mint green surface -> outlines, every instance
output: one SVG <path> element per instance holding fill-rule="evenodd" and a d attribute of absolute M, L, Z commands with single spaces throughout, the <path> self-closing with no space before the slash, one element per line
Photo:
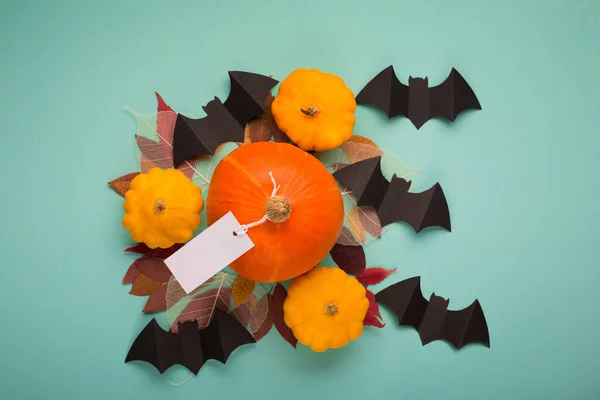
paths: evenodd
<path fill-rule="evenodd" d="M 4 1 L 0 7 L 1 198 L 0 339 L 0 398 L 5 399 L 548 399 L 591 399 L 600 397 L 599 245 L 600 69 L 600 3 L 596 1 L 374 1 L 138 1 L 40 1 Z M 140 313 L 145 299 L 131 296 L 120 281 L 133 256 L 121 252 L 131 241 L 120 224 L 122 199 L 108 188 L 105 182 L 137 168 L 134 134 L 136 121 L 121 108 L 126 105 L 145 115 L 155 112 L 155 89 L 177 111 L 202 115 L 201 106 L 215 95 L 224 98 L 228 91 L 227 69 L 268 73 L 281 80 L 296 67 L 314 67 L 339 74 L 356 93 L 372 76 L 391 63 L 402 79 L 427 75 L 432 86 L 441 82 L 455 66 L 473 87 L 484 110 L 462 114 L 454 124 L 433 120 L 418 131 L 404 118 L 388 120 L 376 109 L 358 108 L 356 130 L 402 157 L 412 167 L 425 169 L 413 182 L 416 191 L 441 181 L 451 209 L 453 233 L 435 230 L 416 235 L 406 225 L 398 225 L 367 247 L 368 264 L 399 268 L 388 283 L 421 274 L 423 291 L 449 297 L 451 310 L 465 307 L 478 297 L 489 322 L 492 349 L 471 345 L 458 353 L 442 341 L 422 347 L 415 331 L 397 327 L 392 314 L 384 309 L 385 329 L 366 329 L 361 339 L 341 350 L 316 355 L 303 346 L 294 351 L 274 330 L 260 344 L 236 350 L 227 365 L 210 362 L 186 384 L 175 389 L 147 363 L 122 363 L 134 338 L 151 317 Z M 186 371 L 175 368 L 165 375 L 175 381 L 186 378 Z"/>

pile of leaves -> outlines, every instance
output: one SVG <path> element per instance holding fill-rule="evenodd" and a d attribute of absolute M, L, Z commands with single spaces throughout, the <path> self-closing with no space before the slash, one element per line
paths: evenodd
<path fill-rule="evenodd" d="M 283 320 L 283 304 L 287 295 L 286 287 L 281 283 L 270 285 L 255 282 L 231 272 L 220 272 L 189 294 L 185 293 L 163 261 L 183 246 L 179 244 L 167 249 L 151 249 L 142 243 L 124 250 L 141 255 L 129 266 L 122 283 L 132 285 L 129 294 L 148 297 L 142 312 L 148 313 L 165 312 L 171 331 L 177 332 L 179 323 L 196 320 L 201 329 L 207 326 L 217 308 L 231 314 L 259 341 L 275 326 L 282 337 L 295 347 L 298 342 Z M 367 267 L 366 257 L 363 246 L 375 239 L 380 238 L 384 231 L 374 209 L 367 206 L 357 206 L 356 201 L 348 189 L 340 185 L 339 189 L 344 201 L 345 219 L 341 234 L 329 255 L 338 266 L 365 286 L 370 305 L 363 325 L 380 328 L 384 326 L 375 297 L 368 287 L 380 283 L 394 271 L 378 267 Z M 173 164 L 173 138 L 177 113 L 157 94 L 158 105 L 156 114 L 143 116 L 127 107 L 128 112 L 138 121 L 136 140 L 140 171 L 126 174 L 108 183 L 116 192 L 123 196 L 129 188 L 131 180 L 140 173 L 148 172 L 152 167 L 171 168 Z M 250 143 L 263 141 L 290 142 L 289 138 L 277 127 L 270 110 L 273 97 L 269 94 L 265 100 L 266 112 L 246 125 L 244 142 L 222 144 L 213 155 L 205 155 L 190 158 L 177 168 L 202 189 L 202 195 L 206 196 L 215 167 L 225 156 L 238 147 Z M 356 135 L 339 147 L 329 151 L 314 154 L 332 173 L 352 163 L 380 156 L 383 175 L 389 180 L 394 175 L 409 180 L 420 171 L 410 168 L 391 152 L 379 148 L 371 139 Z"/>

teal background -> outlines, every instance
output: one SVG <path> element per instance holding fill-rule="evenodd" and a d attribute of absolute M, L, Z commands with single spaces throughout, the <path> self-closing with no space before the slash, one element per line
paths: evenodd
<path fill-rule="evenodd" d="M 590 399 L 600 397 L 598 255 L 600 134 L 597 125 L 600 108 L 600 3 L 596 1 L 400 1 L 396 0 L 292 1 L 234 1 L 175 2 L 157 1 L 27 1 L 1 2 L 0 19 L 1 208 L 0 373 L 0 399 L 158 399 L 173 398 L 273 399 Z M 404 118 L 388 120 L 378 110 L 359 107 L 355 132 L 373 138 L 380 146 L 391 149 L 413 167 L 425 168 L 413 185 L 416 191 L 441 181 L 451 208 L 453 233 L 434 230 L 417 235 L 398 223 L 381 240 L 367 246 L 368 265 L 399 268 L 386 284 L 420 274 L 424 293 L 449 297 L 451 310 L 467 306 L 477 297 L 482 304 L 490 327 L 492 349 L 471 345 L 458 353 L 442 341 L 422 347 L 415 331 L 397 327 L 392 314 L 384 309 L 385 329 L 366 329 L 360 340 L 341 350 L 318 355 L 301 346 L 295 351 L 273 330 L 261 343 L 236 350 L 227 365 L 211 362 L 186 384 L 175 389 L 151 367 L 142 363 L 122 363 L 132 340 L 151 317 L 140 312 L 146 299 L 131 296 L 120 280 L 133 257 L 121 252 L 131 241 L 120 224 L 122 200 L 105 183 L 137 168 L 134 137 L 136 122 L 121 108 L 127 105 L 143 114 L 154 113 L 156 89 L 175 110 L 202 115 L 201 106 L 216 94 L 222 98 L 228 93 L 227 70 L 236 69 L 275 75 L 280 80 L 297 67 L 314 67 L 340 75 L 356 93 L 372 76 L 391 63 L 404 83 L 411 76 L 428 76 L 432 86 L 442 82 L 454 66 L 464 75 L 479 97 L 484 110 L 463 113 L 453 125 L 434 119 L 418 131 Z M 165 375 L 173 381 L 186 378 L 183 370 L 174 369 Z"/>

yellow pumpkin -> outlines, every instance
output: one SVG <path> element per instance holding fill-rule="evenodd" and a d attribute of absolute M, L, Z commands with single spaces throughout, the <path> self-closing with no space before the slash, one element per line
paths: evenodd
<path fill-rule="evenodd" d="M 124 227 L 129 230 L 133 240 L 137 242 L 143 242 L 150 248 L 168 248 L 177 243 L 184 243 L 190 239 L 201 223 L 200 214 L 204 207 L 200 188 L 196 185 L 180 170 L 171 168 L 165 170 L 154 167 L 147 173 L 136 176 L 131 182 L 130 189 L 126 192 L 123 207 L 126 213 L 122 220 Z"/>
<path fill-rule="evenodd" d="M 291 328 L 299 342 L 310 347 L 313 351 L 322 352 L 331 348 L 339 348 L 348 344 L 350 340 L 355 340 L 361 335 L 363 328 L 363 322 L 369 306 L 369 302 L 366 296 L 366 289 L 354 278 L 349 276 L 339 268 L 330 268 L 321 266 L 313 269 L 307 273 L 298 277 L 289 285 L 287 298 L 284 303 L 284 320 L 287 326 Z"/>
<path fill-rule="evenodd" d="M 297 69 L 281 82 L 278 93 L 272 104 L 271 110 L 276 123 L 281 130 L 300 148 L 307 151 L 324 151 L 332 149 L 341 145 L 351 137 L 355 121 L 356 102 L 353 93 L 338 76 L 313 69 Z"/>

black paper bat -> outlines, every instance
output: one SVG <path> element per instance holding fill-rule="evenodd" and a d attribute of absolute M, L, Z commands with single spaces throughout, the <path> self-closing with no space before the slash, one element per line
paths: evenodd
<path fill-rule="evenodd" d="M 481 109 L 481 105 L 470 86 L 458 71 L 453 68 L 447 79 L 440 85 L 428 88 L 428 78 L 416 78 L 410 77 L 408 86 L 401 83 L 394 72 L 393 66 L 389 66 L 372 79 L 359 93 L 356 97 L 357 104 L 368 104 L 376 106 L 384 111 L 389 118 L 399 115 L 407 117 L 414 125 L 418 129 L 430 119 L 437 117 L 441 117 L 453 122 L 461 112 L 467 109 Z"/>
<path fill-rule="evenodd" d="M 418 332 L 423 346 L 435 340 L 444 340 L 450 343 L 458 350 L 471 343 L 480 343 L 490 348 L 489 332 L 485 317 L 479 301 L 475 300 L 469 307 L 456 311 L 447 310 L 449 301 L 432 293 L 429 302 L 424 298 L 420 286 L 420 277 L 413 277 L 390 286 L 376 294 L 376 301 L 389 307 L 398 317 L 399 325 L 413 326 Z"/>
<path fill-rule="evenodd" d="M 450 217 L 447 202 L 441 187 L 437 182 L 433 187 L 422 193 L 409 193 L 410 183 L 403 179 L 393 176 L 390 183 L 382 174 L 380 166 L 381 158 L 375 157 L 352 164 L 333 173 L 334 178 L 351 190 L 357 201 L 357 206 L 371 206 L 376 211 L 382 226 L 398 221 L 407 222 L 417 233 L 428 227 L 439 226 L 451 232 Z"/>
<path fill-rule="evenodd" d="M 178 324 L 178 333 L 164 331 L 153 318 L 136 338 L 127 355 L 125 362 L 136 361 L 144 361 L 150 363 L 162 374 L 173 365 L 178 364 L 183 366 L 196 375 L 207 360 L 212 359 L 225 363 L 233 351 L 243 345 L 256 342 L 254 338 L 234 317 L 216 308 L 212 320 L 206 328 L 200 330 L 196 320 Z"/>
<path fill-rule="evenodd" d="M 178 113 L 175 126 L 173 142 L 173 151 L 174 167 L 178 166 L 188 158 L 196 155 L 213 154 L 220 143 L 231 141 L 244 141 L 244 129 L 247 122 L 265 112 L 264 105 L 265 99 L 269 91 L 279 82 L 269 77 L 252 73 L 237 71 L 229 71 L 231 85 L 230 93 L 224 104 L 216 97 L 202 108 L 208 116 L 200 119 L 190 119 Z"/>

